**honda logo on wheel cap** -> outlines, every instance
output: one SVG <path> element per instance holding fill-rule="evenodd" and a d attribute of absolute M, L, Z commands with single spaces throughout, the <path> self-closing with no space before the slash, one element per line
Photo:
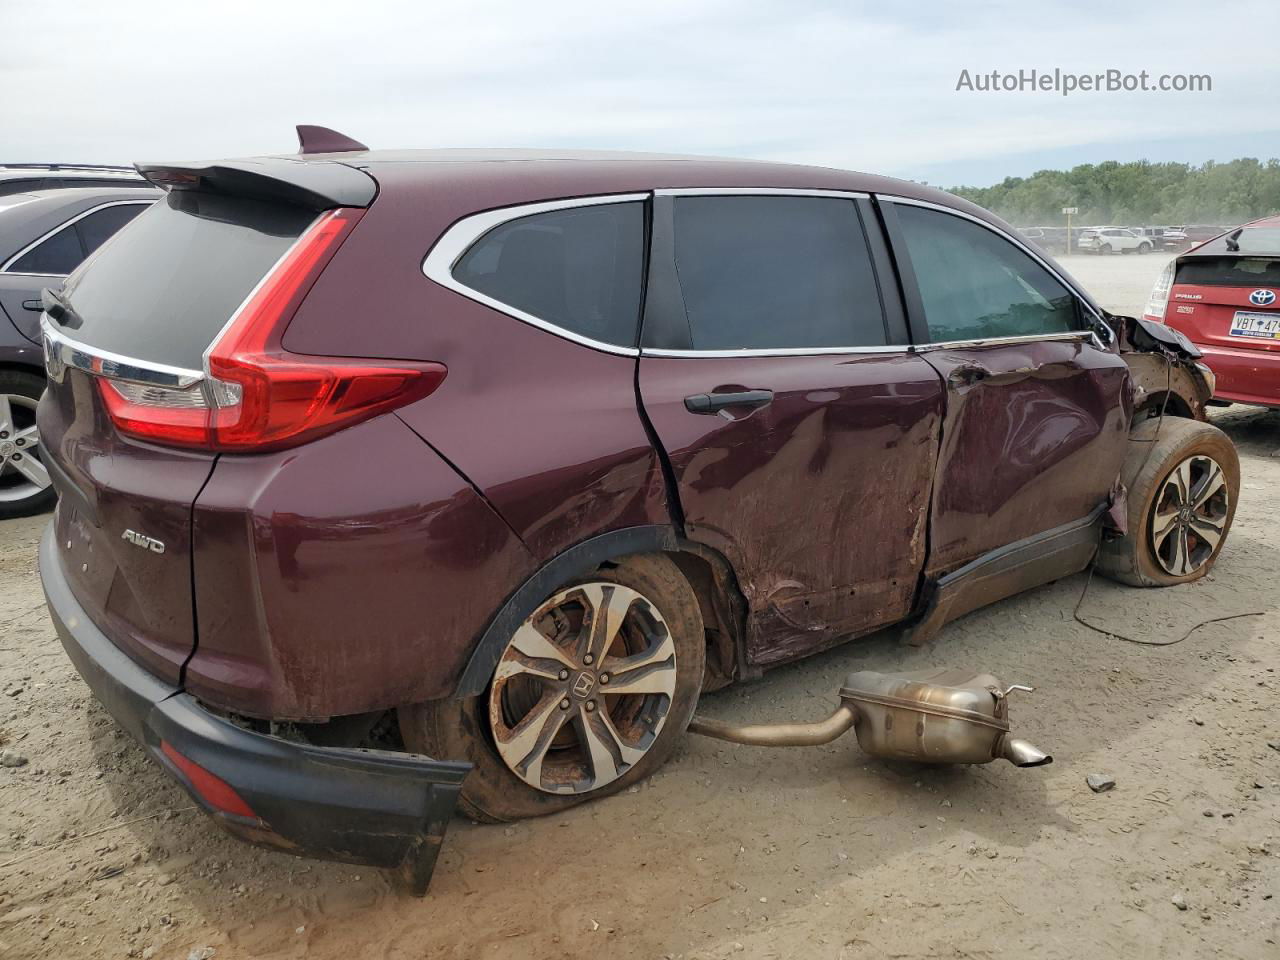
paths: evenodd
<path fill-rule="evenodd" d="M 1249 299 L 1252 304 L 1258 306 L 1268 306 L 1274 303 L 1277 297 L 1276 293 L 1272 290 L 1268 289 L 1258 289 L 1249 294 Z"/>
<path fill-rule="evenodd" d="M 584 698 L 590 694 L 595 684 L 595 678 L 591 673 L 583 672 L 578 675 L 573 684 L 572 690 L 575 696 Z"/>

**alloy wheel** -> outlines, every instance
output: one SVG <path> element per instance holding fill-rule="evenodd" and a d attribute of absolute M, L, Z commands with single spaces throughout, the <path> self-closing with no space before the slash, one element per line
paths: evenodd
<path fill-rule="evenodd" d="M 23 395 L 0 393 L 0 502 L 18 502 L 40 494 L 50 486 L 50 476 L 40 458 L 39 438 L 35 424 L 36 400 Z"/>
<path fill-rule="evenodd" d="M 1157 561 L 1166 573 L 1179 577 L 1188 576 L 1208 563 L 1223 538 L 1230 504 L 1225 474 L 1219 464 L 1209 456 L 1194 455 L 1181 461 L 1164 481 L 1157 494 L 1151 516 L 1151 543 Z"/>
<path fill-rule="evenodd" d="M 588 794 L 617 779 L 642 759 L 660 734 L 671 705 L 677 682 L 676 646 L 662 616 L 654 604 L 634 589 L 605 580 L 570 587 L 549 599 L 517 629 L 498 663 L 488 697 L 490 728 L 498 754 L 507 768 L 524 782 L 548 794 Z"/>

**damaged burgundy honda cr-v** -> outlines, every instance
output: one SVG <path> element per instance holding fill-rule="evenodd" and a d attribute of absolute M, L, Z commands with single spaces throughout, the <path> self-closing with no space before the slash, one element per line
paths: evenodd
<path fill-rule="evenodd" d="M 1100 568 L 1132 584 L 1178 584 L 1205 574 L 1221 548 L 1235 510 L 1239 463 L 1228 439 L 1196 418 L 1211 390 L 1192 347 L 1162 325 L 1109 317 L 1057 266 L 983 209 L 917 184 L 820 168 L 636 155 L 369 151 L 331 138 L 330 152 L 205 164 L 142 164 L 139 170 L 169 193 L 44 301 L 49 382 L 38 424 L 61 503 L 39 554 L 50 610 L 69 655 L 102 702 L 223 825 L 244 838 L 321 856 L 401 867 L 423 887 L 456 800 L 475 819 L 504 820 L 544 813 L 617 790 L 658 768 L 688 726 L 701 692 L 894 623 L 915 643 L 973 607 L 1085 568 L 1101 545 Z"/>

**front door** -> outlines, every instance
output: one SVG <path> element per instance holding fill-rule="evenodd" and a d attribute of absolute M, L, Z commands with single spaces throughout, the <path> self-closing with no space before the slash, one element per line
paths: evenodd
<path fill-rule="evenodd" d="M 946 410 L 929 533 L 931 548 L 926 572 L 931 576 L 943 575 L 990 551 L 1083 519 L 1107 503 L 1127 450 L 1130 403 L 1127 365 L 1115 351 L 1103 348 L 1087 328 L 1084 309 L 1076 295 L 1043 262 L 994 228 L 964 215 L 903 201 L 882 204 L 904 282 L 914 335 L 922 355 L 938 372 L 946 386 Z"/>
<path fill-rule="evenodd" d="M 929 494 L 935 463 L 943 401 L 940 377 L 926 361 L 908 352 L 901 305 L 889 276 L 886 248 L 868 200 L 841 195 L 811 196 L 753 193 L 708 196 L 681 192 L 655 197 L 652 253 L 638 381 L 643 407 L 673 472 L 687 536 L 722 552 L 733 565 L 749 605 L 748 658 L 755 663 L 777 662 L 904 617 L 910 608 L 924 559 Z"/>

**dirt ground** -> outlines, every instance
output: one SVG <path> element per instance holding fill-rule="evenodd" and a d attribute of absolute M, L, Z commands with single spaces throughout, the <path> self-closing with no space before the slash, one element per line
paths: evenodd
<path fill-rule="evenodd" d="M 1280 957 L 1280 661 L 1276 579 L 1280 563 L 1280 414 L 1233 406 L 1214 417 L 1241 448 L 1244 478 L 1235 528 L 1214 574 L 1194 586 L 1147 592 L 1093 579 L 1079 613 L 1111 636 L 1072 620 L 1087 578 L 1076 576 L 972 614 L 946 627 L 930 649 L 905 650 L 886 637 L 856 643 L 705 699 L 706 713 L 736 720 L 815 719 L 829 711 L 841 678 L 851 670 L 961 665 L 1038 687 L 1012 702 L 1015 731 L 1056 756 L 1051 767 L 922 768 L 866 760 L 849 737 L 822 749 L 752 749 L 691 737 L 663 772 L 628 792 L 562 815 L 507 827 L 454 823 L 428 899 L 402 898 L 376 870 L 315 862 L 248 847 L 220 833 L 109 719 L 71 668 L 44 614 L 34 556 L 44 518 L 0 524 L 0 730 L 4 748 L 30 762 L 0 771 L 0 957 L 319 958 L 731 957 L 878 958 Z M 1068 267 L 1114 310 L 1140 309 L 1163 257 L 1073 258 Z M 1084 782 L 1091 772 L 1114 776 L 1115 790 L 1095 795 Z M 1201 620 L 1248 615 L 1191 630 Z"/>

